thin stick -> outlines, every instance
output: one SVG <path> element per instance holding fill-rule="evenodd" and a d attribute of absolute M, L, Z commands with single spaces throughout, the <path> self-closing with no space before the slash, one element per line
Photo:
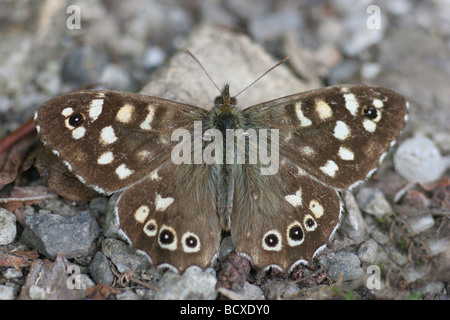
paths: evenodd
<path fill-rule="evenodd" d="M 244 91 L 253 85 L 259 80 L 263 77 L 268 73 L 281 64 L 288 60 L 291 57 L 286 57 L 280 61 L 265 72 L 255 80 L 249 85 L 243 89 L 234 96 L 235 98 Z"/>

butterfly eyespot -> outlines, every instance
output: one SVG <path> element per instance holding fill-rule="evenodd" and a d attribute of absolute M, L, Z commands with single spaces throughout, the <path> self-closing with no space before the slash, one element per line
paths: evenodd
<path fill-rule="evenodd" d="M 291 246 L 295 246 L 299 245 L 303 242 L 305 238 L 303 229 L 300 223 L 301 222 L 296 221 L 291 224 L 287 227 L 287 234 L 288 244 Z"/>
<path fill-rule="evenodd" d="M 274 251 L 279 251 L 281 248 L 281 236 L 278 231 L 274 230 L 271 230 L 266 233 L 263 237 L 262 241 L 262 245 L 265 250 Z"/>
<path fill-rule="evenodd" d="M 70 126 L 75 128 L 80 126 L 83 124 L 84 120 L 84 115 L 81 113 L 74 113 L 76 114 L 72 114 L 68 119 L 68 123 Z"/>
<path fill-rule="evenodd" d="M 163 226 L 160 230 L 158 240 L 159 245 L 163 248 L 171 250 L 175 250 L 177 248 L 177 244 L 176 242 L 177 238 L 176 233 L 173 229 L 167 226 Z"/>
<path fill-rule="evenodd" d="M 150 237 L 155 236 L 157 233 L 157 228 L 158 228 L 155 220 L 153 219 L 151 219 L 145 224 L 143 230 L 146 235 Z"/>
<path fill-rule="evenodd" d="M 182 243 L 184 251 L 188 253 L 193 252 L 198 252 L 200 249 L 200 240 L 197 235 L 194 234 L 190 232 L 186 232 L 183 236 L 182 239 Z"/>
<path fill-rule="evenodd" d="M 310 215 L 306 215 L 303 221 L 305 228 L 308 231 L 314 231 L 317 227 L 317 223 L 315 219 Z"/>
<path fill-rule="evenodd" d="M 365 117 L 372 121 L 377 122 L 381 119 L 381 111 L 376 108 L 373 106 L 365 106 L 362 111 L 364 116 Z"/>

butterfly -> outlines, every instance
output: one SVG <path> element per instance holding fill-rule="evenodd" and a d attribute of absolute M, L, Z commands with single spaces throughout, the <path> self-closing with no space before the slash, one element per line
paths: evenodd
<path fill-rule="evenodd" d="M 352 188 L 370 176 L 403 129 L 407 116 L 407 100 L 397 92 L 381 87 L 357 85 L 338 85 L 287 96 L 242 109 L 237 106 L 237 99 L 231 95 L 226 84 L 210 110 L 161 98 L 134 93 L 105 90 L 87 90 L 68 93 L 44 103 L 35 111 L 35 123 L 42 142 L 55 153 L 82 183 L 105 195 L 121 192 L 114 209 L 122 236 L 137 249 L 145 252 L 156 266 L 170 267 L 182 272 L 192 264 L 204 268 L 210 266 L 218 255 L 222 233 L 230 233 L 236 251 L 249 259 L 255 268 L 264 269 L 271 267 L 288 270 L 300 263 L 306 263 L 323 248 L 338 226 L 343 208 L 339 192 Z"/>

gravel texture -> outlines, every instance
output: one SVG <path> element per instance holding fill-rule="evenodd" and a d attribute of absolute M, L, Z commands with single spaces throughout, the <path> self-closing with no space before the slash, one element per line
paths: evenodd
<path fill-rule="evenodd" d="M 203 64 L 218 85 L 229 82 L 234 93 L 244 88 L 283 57 L 290 56 L 290 60 L 267 75 L 239 97 L 239 104 L 246 106 L 285 95 L 332 84 L 357 83 L 380 85 L 399 91 L 410 101 L 409 123 L 393 152 L 388 155 L 374 178 L 343 196 L 347 211 L 339 229 L 323 251 L 308 267 L 300 267 L 288 275 L 273 271 L 263 274 L 251 269 L 250 274 L 235 269 L 244 264 L 238 261 L 229 268 L 227 258 L 233 248 L 229 237 L 225 238 L 215 267 L 204 271 L 192 267 L 181 275 L 154 269 L 146 257 L 119 240 L 110 213 L 116 198 L 97 197 L 88 204 L 60 198 L 23 206 L 10 212 L 0 208 L 0 299 L 83 299 L 90 298 L 128 300 L 157 299 L 448 299 L 450 294 L 449 212 L 450 208 L 449 156 L 450 152 L 450 20 L 450 7 L 445 0 L 423 1 L 402 0 L 364 1 L 271 1 L 267 0 L 195 1 L 156 0 L 142 1 L 76 1 L 82 13 L 80 29 L 70 29 L 74 22 L 66 11 L 71 2 L 55 0 L 39 1 L 0 1 L 0 140 L 29 119 L 40 104 L 60 94 L 86 87 L 97 87 L 144 93 L 206 107 L 210 106 L 218 91 L 198 67 L 182 50 L 188 47 Z M 239 282 L 217 287 L 222 269 L 231 270 L 228 275 Z M 36 176 L 18 180 L 18 184 L 44 185 Z M 81 288 L 75 293 L 63 286 L 72 281 Z M 6 197 L 12 185 L 0 188 L 0 198 Z M 39 282 L 38 274 L 43 270 L 51 275 Z M 380 282 L 373 281 L 378 271 Z M 30 253 L 37 248 L 37 258 Z M 380 21 L 374 14 L 379 9 Z"/>

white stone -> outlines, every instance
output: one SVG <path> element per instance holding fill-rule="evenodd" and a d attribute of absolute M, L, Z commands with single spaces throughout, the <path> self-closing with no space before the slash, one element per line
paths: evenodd
<path fill-rule="evenodd" d="M 7 209 L 0 208 L 0 245 L 5 245 L 9 244 L 13 242 L 16 236 L 17 231 L 16 226 L 16 218 L 14 214 L 6 210 Z"/>

